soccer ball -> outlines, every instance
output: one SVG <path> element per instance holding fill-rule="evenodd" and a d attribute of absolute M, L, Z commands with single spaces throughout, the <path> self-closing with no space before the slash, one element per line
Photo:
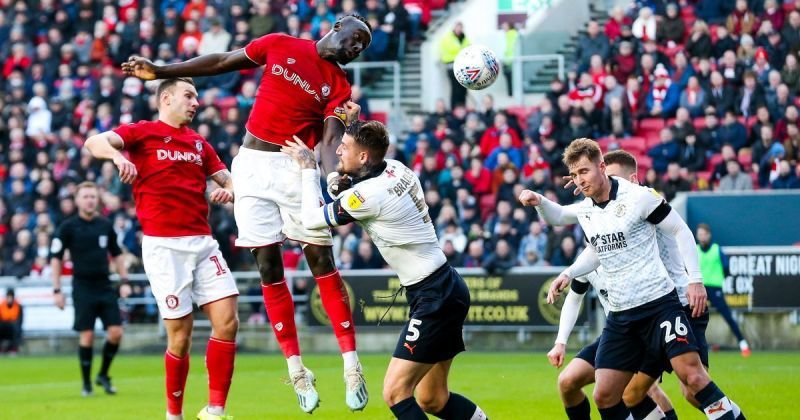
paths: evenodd
<path fill-rule="evenodd" d="M 471 45 L 461 50 L 455 58 L 453 70 L 456 80 L 467 89 L 476 90 L 484 89 L 492 85 L 497 78 L 500 70 L 500 63 L 492 50 L 484 46 L 478 45 Z"/>

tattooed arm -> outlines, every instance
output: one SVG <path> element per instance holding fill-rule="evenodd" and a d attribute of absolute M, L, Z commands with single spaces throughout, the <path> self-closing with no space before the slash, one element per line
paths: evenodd
<path fill-rule="evenodd" d="M 317 169 L 317 160 L 313 150 L 309 149 L 297 136 L 293 136 L 294 140 L 294 143 L 290 141 L 281 149 L 283 152 L 288 154 L 297 162 L 301 169 Z"/>
<path fill-rule="evenodd" d="M 234 198 L 233 187 L 233 183 L 230 172 L 226 169 L 223 169 L 213 174 L 211 177 L 220 187 L 212 192 L 210 195 L 210 202 L 217 204 L 222 204 L 232 202 Z"/>

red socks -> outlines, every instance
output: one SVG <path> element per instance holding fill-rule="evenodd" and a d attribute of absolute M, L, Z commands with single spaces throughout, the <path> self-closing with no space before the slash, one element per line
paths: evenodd
<path fill-rule="evenodd" d="M 205 362 L 207 367 L 209 382 L 209 393 L 208 406 L 224 407 L 230 387 L 234 368 L 234 363 L 236 348 L 235 342 L 223 340 L 211 337 L 208 342 Z"/>
<path fill-rule="evenodd" d="M 182 414 L 182 408 L 184 396 L 184 392 L 189 369 L 189 355 L 187 354 L 181 358 L 176 357 L 167 350 L 164 356 L 166 372 L 166 386 L 167 408 L 169 414 L 178 415 Z"/>
<path fill-rule="evenodd" d="M 336 270 L 328 274 L 315 278 L 319 287 L 322 303 L 325 310 L 331 321 L 334 333 L 338 340 L 341 352 L 344 353 L 356 350 L 355 329 L 353 323 L 352 313 L 347 292 L 338 270 Z"/>
<path fill-rule="evenodd" d="M 262 293 L 266 311 L 271 326 L 278 342 L 286 358 L 291 356 L 300 355 L 299 344 L 296 331 L 294 305 L 291 293 L 285 280 L 280 282 L 268 285 L 262 285 Z"/>

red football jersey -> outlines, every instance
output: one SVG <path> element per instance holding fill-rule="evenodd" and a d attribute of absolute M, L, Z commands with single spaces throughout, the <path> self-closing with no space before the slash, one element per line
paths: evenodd
<path fill-rule="evenodd" d="M 259 139 L 284 146 L 295 134 L 312 148 L 321 140 L 324 120 L 330 117 L 344 119 L 343 104 L 351 98 L 351 89 L 344 70 L 336 64 L 320 57 L 316 49 L 316 42 L 279 34 L 270 34 L 251 41 L 245 48 L 245 53 L 251 61 L 265 66 L 253 107 L 246 125 L 247 130 Z"/>
<path fill-rule="evenodd" d="M 161 121 L 142 121 L 117 127 L 113 131 L 122 137 L 125 149 L 129 152 L 131 162 L 137 167 L 138 175 L 133 185 L 137 214 L 145 236 L 171 237 L 211 235 L 207 217 L 209 210 L 205 195 L 207 177 L 227 168 L 213 148 L 203 137 L 188 127 L 175 128 Z"/>

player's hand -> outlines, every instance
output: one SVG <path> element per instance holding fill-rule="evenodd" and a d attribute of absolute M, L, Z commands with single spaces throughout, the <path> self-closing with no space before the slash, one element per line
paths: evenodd
<path fill-rule="evenodd" d="M 581 189 L 574 183 L 574 179 L 570 176 L 563 176 L 562 179 L 568 182 L 562 187 L 566 189 L 570 188 L 574 188 L 573 191 L 573 195 L 578 197 L 581 193 Z"/>
<path fill-rule="evenodd" d="M 361 107 L 355 102 L 348 100 L 344 105 L 345 112 L 346 118 L 346 124 L 348 125 L 358 120 L 360 115 Z"/>
<path fill-rule="evenodd" d="M 566 274 L 562 273 L 551 283 L 547 296 L 547 304 L 553 304 L 559 296 L 561 291 L 563 291 L 569 284 L 571 279 Z"/>
<path fill-rule="evenodd" d="M 215 204 L 219 204 L 232 203 L 234 200 L 234 196 L 233 192 L 228 190 L 224 188 L 217 188 L 216 190 L 212 191 L 209 197 L 210 201 Z"/>
<path fill-rule="evenodd" d="M 65 306 L 65 298 L 63 293 L 59 292 L 54 294 L 54 303 L 57 308 L 61 310 L 63 310 Z"/>
<path fill-rule="evenodd" d="M 123 156 L 120 154 L 113 158 L 113 163 L 117 166 L 119 173 L 120 179 L 123 183 L 132 184 L 136 177 L 138 173 L 135 165 Z"/>
<path fill-rule="evenodd" d="M 293 136 L 293 140 L 287 140 L 286 145 L 281 148 L 281 151 L 292 157 L 299 165 L 303 169 L 316 169 L 317 165 L 316 157 L 313 151 L 296 136 Z"/>
<path fill-rule="evenodd" d="M 690 283 L 687 289 L 687 298 L 689 302 L 689 305 L 692 310 L 692 317 L 696 318 L 700 316 L 705 312 L 707 303 L 707 293 L 703 283 Z"/>
<path fill-rule="evenodd" d="M 338 198 L 341 193 L 346 190 L 352 187 L 353 182 L 351 178 L 347 175 L 341 175 L 337 172 L 331 172 L 327 177 L 327 190 L 329 195 L 334 199 Z"/>
<path fill-rule="evenodd" d="M 518 199 L 523 206 L 538 206 L 541 202 L 541 196 L 537 193 L 533 191 L 525 189 L 521 192 Z"/>
<path fill-rule="evenodd" d="M 131 56 L 127 61 L 121 64 L 122 71 L 127 75 L 136 77 L 145 80 L 152 80 L 157 79 L 156 71 L 158 67 L 148 59 L 137 56 Z"/>
<path fill-rule="evenodd" d="M 563 364 L 565 356 L 565 345 L 561 343 L 556 343 L 553 347 L 547 354 L 548 359 L 551 365 L 559 369 Z"/>

